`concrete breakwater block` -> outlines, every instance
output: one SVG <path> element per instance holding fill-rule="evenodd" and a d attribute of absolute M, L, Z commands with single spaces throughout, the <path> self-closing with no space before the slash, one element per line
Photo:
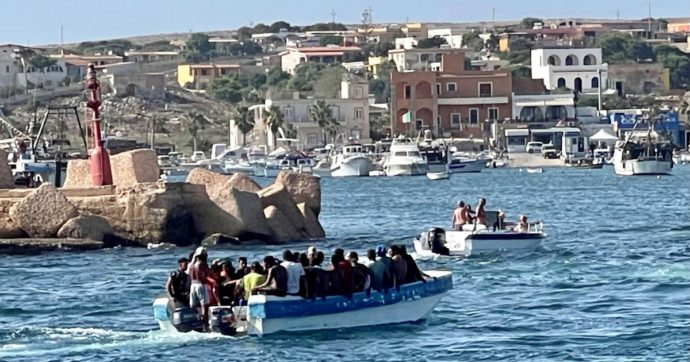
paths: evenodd
<path fill-rule="evenodd" d="M 77 210 L 61 192 L 53 186 L 49 184 L 43 184 L 18 202 L 10 209 L 10 218 L 29 236 L 35 238 L 47 238 L 54 237 L 62 225 L 70 219 L 78 216 Z"/>
<path fill-rule="evenodd" d="M 113 183 L 118 186 L 128 187 L 137 185 L 138 183 L 155 182 L 160 178 L 160 169 L 157 161 L 157 157 L 155 151 L 148 149 L 138 149 L 111 156 L 111 168 L 113 172 Z"/>
<path fill-rule="evenodd" d="M 319 178 L 312 175 L 297 173 L 291 171 L 283 170 L 278 175 L 275 181 L 275 183 L 283 184 L 295 203 L 306 203 L 309 208 L 311 208 L 315 216 L 318 217 L 320 213 L 321 205 L 321 191 Z"/>
<path fill-rule="evenodd" d="M 3 150 L 0 150 L 0 189 L 10 189 L 15 187 L 14 180 L 11 167 L 8 162 L 8 153 Z"/>

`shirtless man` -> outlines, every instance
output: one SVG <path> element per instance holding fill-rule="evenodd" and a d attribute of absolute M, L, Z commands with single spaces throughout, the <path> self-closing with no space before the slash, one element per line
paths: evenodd
<path fill-rule="evenodd" d="M 465 207 L 465 203 L 463 201 L 459 201 L 456 208 L 453 213 L 452 218 L 452 226 L 453 230 L 462 230 L 462 225 L 466 224 L 467 220 L 466 215 L 467 215 L 467 211 Z"/>
<path fill-rule="evenodd" d="M 485 212 L 486 199 L 484 198 L 479 198 L 479 200 L 478 204 L 476 208 L 476 214 L 475 219 L 476 217 L 475 223 L 478 224 L 482 224 L 486 226 L 487 225 L 486 210 Z"/>
<path fill-rule="evenodd" d="M 515 226 L 513 230 L 518 233 L 525 233 L 529 232 L 529 225 L 527 221 L 527 216 L 525 215 L 521 215 L 519 219 L 519 223 Z"/>
<path fill-rule="evenodd" d="M 210 297 L 208 292 L 211 286 L 215 281 L 213 280 L 211 271 L 208 266 L 207 261 L 208 255 L 205 248 L 200 247 L 197 251 L 195 259 L 190 268 L 189 276 L 191 280 L 190 297 L 190 307 L 199 309 L 204 325 L 204 331 L 208 331 L 208 308 L 210 304 Z"/>
<path fill-rule="evenodd" d="M 266 281 L 252 289 L 252 294 L 256 294 L 259 292 L 268 295 L 286 296 L 287 291 L 287 280 L 288 278 L 286 269 L 276 262 L 275 258 L 271 256 L 266 256 L 264 259 L 264 267 L 268 272 Z"/>

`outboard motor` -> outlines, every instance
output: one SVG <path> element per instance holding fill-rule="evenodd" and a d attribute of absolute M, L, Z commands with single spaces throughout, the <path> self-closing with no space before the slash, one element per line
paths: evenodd
<path fill-rule="evenodd" d="M 431 251 L 436 254 L 445 255 L 449 255 L 449 249 L 445 246 L 446 242 L 446 237 L 445 230 L 441 228 L 432 228 L 429 232 L 427 238 Z"/>
<path fill-rule="evenodd" d="M 210 328 L 212 332 L 220 333 L 224 335 L 236 335 L 235 320 L 236 320 L 231 307 L 227 306 L 218 306 L 214 307 L 209 307 L 209 318 Z"/>
<path fill-rule="evenodd" d="M 203 322 L 200 317 L 196 308 L 182 307 L 184 308 L 178 308 L 173 311 L 172 316 L 171 323 L 177 331 L 185 333 L 192 331 L 203 331 Z"/>

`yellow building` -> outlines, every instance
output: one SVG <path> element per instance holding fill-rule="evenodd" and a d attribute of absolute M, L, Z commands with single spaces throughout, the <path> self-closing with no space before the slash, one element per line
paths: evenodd
<path fill-rule="evenodd" d="M 210 82 L 217 77 L 220 77 L 232 74 L 237 74 L 240 70 L 240 65 L 236 64 L 217 64 L 211 63 L 209 64 L 186 64 L 178 65 L 177 74 L 177 79 L 180 86 L 192 89 L 205 89 Z"/>
<path fill-rule="evenodd" d="M 690 32 L 690 18 L 673 18 L 671 19 L 667 19 L 668 23 L 667 24 L 667 31 L 670 33 L 685 33 Z"/>
<path fill-rule="evenodd" d="M 378 76 L 381 66 L 388 63 L 389 62 L 388 57 L 384 56 L 379 56 L 381 57 L 369 57 L 367 63 L 367 70 L 374 78 L 378 78 Z"/>
<path fill-rule="evenodd" d="M 424 39 L 428 37 L 428 28 L 425 24 L 421 23 L 409 23 L 400 29 L 405 35 L 405 37 L 414 37 L 418 39 Z"/>

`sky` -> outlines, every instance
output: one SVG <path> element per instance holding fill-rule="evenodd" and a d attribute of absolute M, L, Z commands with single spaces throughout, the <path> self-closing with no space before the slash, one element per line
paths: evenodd
<path fill-rule="evenodd" d="M 110 0 L 102 1 L 70 0 L 66 1 L 50 0 L 3 0 L 15 4 L 9 8 L 5 5 L 5 15 L 0 23 L 0 44 L 11 43 L 34 46 L 60 43 L 60 29 L 62 25 L 65 43 L 164 33 L 227 30 L 261 22 L 269 24 L 280 19 L 296 25 L 304 25 L 320 22 L 331 22 L 331 11 L 335 11 L 336 22 L 355 24 L 360 22 L 362 10 L 372 7 L 373 22 L 389 22 L 402 23 L 406 21 L 439 22 L 466 22 L 491 21 L 494 8 L 496 20 L 518 20 L 528 16 L 544 18 L 562 18 L 575 17 L 615 19 L 619 11 L 621 19 L 638 19 L 647 17 L 649 0 L 419 0 L 374 1 L 370 0 L 272 0 Z M 690 0 L 651 0 L 652 17 L 690 17 Z"/>

